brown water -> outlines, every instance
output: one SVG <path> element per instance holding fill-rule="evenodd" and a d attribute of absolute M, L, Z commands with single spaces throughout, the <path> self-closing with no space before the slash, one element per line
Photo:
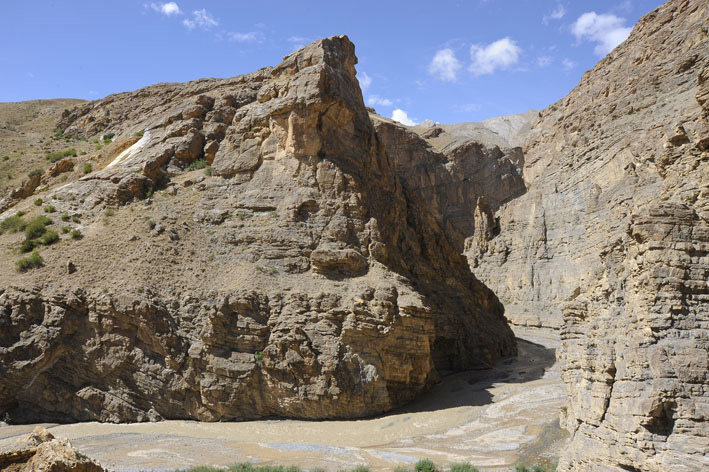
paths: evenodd
<path fill-rule="evenodd" d="M 528 464 L 552 462 L 568 435 L 558 427 L 558 413 L 566 400 L 553 353 L 558 345 L 558 337 L 554 332 L 516 328 L 520 353 L 518 358 L 503 360 L 490 370 L 460 373 L 447 377 L 429 393 L 409 407 L 380 417 L 365 420 L 312 422 L 289 420 L 255 421 L 236 423 L 203 423 L 188 421 L 168 421 L 157 423 L 122 424 L 81 423 L 66 425 L 46 425 L 55 436 L 68 437 L 79 450 L 117 471 L 170 470 L 198 465 L 225 465 L 244 461 L 297 465 L 304 468 L 322 467 L 333 470 L 365 465 L 377 470 L 390 470 L 401 465 L 406 466 L 426 457 L 443 466 L 456 462 L 469 462 L 483 470 L 506 470 L 521 462 Z M 0 427 L 0 451 L 12 448 L 19 438 L 37 425 Z"/>

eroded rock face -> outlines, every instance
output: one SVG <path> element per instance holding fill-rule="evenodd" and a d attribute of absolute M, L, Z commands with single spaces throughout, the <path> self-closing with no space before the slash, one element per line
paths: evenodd
<path fill-rule="evenodd" d="M 379 413 L 408 402 L 448 371 L 482 367 L 517 350 L 496 296 L 469 273 L 465 260 L 433 214 L 398 173 L 396 158 L 381 142 L 365 108 L 355 74 L 354 47 L 345 36 L 324 39 L 286 57 L 280 65 L 231 79 L 157 85 L 140 91 L 112 96 L 66 113 L 60 126 L 66 133 L 86 136 L 105 128 L 120 137 L 137 133 L 114 163 L 56 191 L 57 211 L 81 214 L 87 225 L 85 236 L 60 252 L 44 251 L 44 269 L 19 275 L 0 292 L 0 414 L 7 412 L 14 421 L 146 421 L 167 418 L 191 418 L 210 421 L 266 417 L 329 418 L 359 417 Z M 211 162 L 212 177 L 184 178 L 187 166 L 199 158 Z M 116 204 L 119 231 L 98 211 Z M 126 234 L 147 226 L 148 214 L 161 222 L 136 234 Z M 160 194 L 143 202 L 138 200 L 157 189 Z M 67 259 L 75 270 L 67 276 Z"/>
<path fill-rule="evenodd" d="M 707 362 L 709 346 L 708 263 L 709 155 L 706 148 L 709 7 L 705 1 L 672 0 L 643 18 L 626 41 L 591 70 L 568 96 L 542 112 L 525 145 L 524 177 L 529 192 L 499 208 L 499 236 L 475 239 L 468 252 L 479 260 L 474 272 L 500 296 L 510 316 L 516 323 L 560 327 L 563 344 L 558 355 L 570 403 L 562 420 L 572 435 L 571 444 L 562 457 L 558 470 L 639 471 L 690 471 L 707 469 L 709 384 Z"/>

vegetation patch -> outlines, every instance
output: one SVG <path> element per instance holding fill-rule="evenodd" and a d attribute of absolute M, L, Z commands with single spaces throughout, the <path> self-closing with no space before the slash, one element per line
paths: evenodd
<path fill-rule="evenodd" d="M 55 231 L 48 231 L 38 240 L 40 241 L 42 245 L 48 246 L 55 243 L 56 242 L 60 240 L 59 234 Z"/>
<path fill-rule="evenodd" d="M 208 165 L 205 159 L 199 159 L 189 164 L 187 170 L 190 171 L 206 168 Z"/>
<path fill-rule="evenodd" d="M 20 215 L 13 215 L 3 220 L 0 224 L 0 234 L 7 232 L 14 233 L 24 231 L 28 223 L 24 221 Z"/>
<path fill-rule="evenodd" d="M 38 175 L 42 175 L 43 171 L 40 169 L 34 169 L 28 173 L 28 177 L 32 178 L 33 177 Z"/>
<path fill-rule="evenodd" d="M 53 163 L 54 163 L 62 159 L 70 156 L 75 157 L 78 155 L 76 149 L 72 148 L 63 151 L 47 154 L 46 159 Z"/>
<path fill-rule="evenodd" d="M 30 256 L 23 258 L 19 259 L 16 263 L 16 267 L 18 271 L 23 272 L 35 268 L 43 266 L 43 260 L 38 251 L 34 251 Z"/>

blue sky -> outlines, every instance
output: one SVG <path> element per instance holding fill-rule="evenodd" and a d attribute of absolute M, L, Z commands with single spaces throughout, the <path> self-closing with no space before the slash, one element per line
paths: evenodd
<path fill-rule="evenodd" d="M 204 77 L 229 77 L 277 64 L 284 55 L 317 38 L 345 33 L 355 43 L 359 62 L 357 67 L 366 102 L 381 114 L 410 123 L 429 119 L 447 123 L 478 120 L 545 107 L 567 94 L 586 71 L 624 38 L 639 18 L 661 4 L 661 0 L 580 0 L 336 1 L 218 1 L 198 0 L 152 1 L 4 0 L 0 24 L 4 39 L 0 43 L 0 101 L 16 101 L 40 98 L 73 98 L 96 99 L 117 92 L 133 90 L 158 82 L 186 81 Z"/>

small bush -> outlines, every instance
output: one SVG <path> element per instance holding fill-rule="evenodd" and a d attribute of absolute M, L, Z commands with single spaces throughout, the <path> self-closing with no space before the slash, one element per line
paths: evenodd
<path fill-rule="evenodd" d="M 67 213 L 63 213 L 61 216 L 61 220 L 65 222 L 71 221 L 70 220 L 71 218 L 69 214 Z"/>
<path fill-rule="evenodd" d="M 69 156 L 76 157 L 77 153 L 76 149 L 72 148 L 67 150 L 53 153 L 47 154 L 46 159 L 53 163 L 57 162 L 57 161 Z"/>
<path fill-rule="evenodd" d="M 34 169 L 28 173 L 28 177 L 32 178 L 33 177 L 38 175 L 42 175 L 43 171 L 40 169 Z"/>
<path fill-rule="evenodd" d="M 20 246 L 20 252 L 25 253 L 27 253 L 33 250 L 36 246 L 36 241 L 34 240 L 29 239 L 25 239 Z"/>
<path fill-rule="evenodd" d="M 21 217 L 21 215 L 17 214 L 7 218 L 0 223 L 0 234 L 3 234 L 5 232 L 15 233 L 20 231 L 24 231 L 27 224 Z"/>
<path fill-rule="evenodd" d="M 41 206 L 43 203 L 43 199 L 39 198 L 35 200 L 34 203 L 35 206 Z"/>
<path fill-rule="evenodd" d="M 94 139 L 93 138 L 92 143 L 97 144 L 99 143 L 99 140 L 98 139 Z"/>
<path fill-rule="evenodd" d="M 115 135 L 115 133 L 108 133 L 103 136 L 104 140 L 111 140 Z"/>
<path fill-rule="evenodd" d="M 455 463 L 450 466 L 450 472 L 479 472 L 477 468 L 468 463 Z"/>
<path fill-rule="evenodd" d="M 417 472 L 436 472 L 436 467 L 434 463 L 430 460 L 428 459 L 422 459 L 415 464 L 414 469 Z"/>
<path fill-rule="evenodd" d="M 206 160 L 202 159 L 200 159 L 193 162 L 188 166 L 187 170 L 190 171 L 206 168 L 207 164 Z"/>
<path fill-rule="evenodd" d="M 56 212 L 56 208 L 52 205 L 48 205 L 44 207 L 44 211 L 47 213 L 52 213 Z"/>
<path fill-rule="evenodd" d="M 34 251 L 30 256 L 20 259 L 16 262 L 16 266 L 19 271 L 23 272 L 33 268 L 40 267 L 43 265 L 43 260 L 38 251 Z"/>
<path fill-rule="evenodd" d="M 88 173 L 92 172 L 92 164 L 87 162 L 87 163 L 84 164 L 83 170 L 84 174 L 88 174 Z"/>
<path fill-rule="evenodd" d="M 133 135 L 136 137 L 143 137 L 144 133 L 144 131 L 142 130 L 137 132 Z"/>
<path fill-rule="evenodd" d="M 76 229 L 75 229 L 71 231 L 71 238 L 75 240 L 78 240 L 83 238 L 83 236 L 80 230 Z"/>
<path fill-rule="evenodd" d="M 207 176 L 211 176 L 212 174 L 212 167 L 210 166 L 206 166 L 204 169 L 204 174 Z"/>
<path fill-rule="evenodd" d="M 77 215 L 73 215 L 75 216 L 72 216 L 72 221 L 75 223 L 80 223 L 80 219 Z"/>
<path fill-rule="evenodd" d="M 96 146 L 96 150 L 100 150 L 104 147 L 103 146 L 99 144 L 99 145 Z"/>
<path fill-rule="evenodd" d="M 47 246 L 51 245 L 58 241 L 60 239 L 59 234 L 55 231 L 47 231 L 40 239 L 41 244 Z"/>
<path fill-rule="evenodd" d="M 72 228 L 69 226 L 65 226 L 61 227 L 62 234 L 68 234 L 71 230 Z"/>
<path fill-rule="evenodd" d="M 2 160 L 5 161 L 9 160 L 9 156 L 3 156 Z"/>
<path fill-rule="evenodd" d="M 149 229 L 152 231 L 156 226 L 156 222 L 152 220 L 149 220 L 148 223 Z"/>
<path fill-rule="evenodd" d="M 112 140 L 110 139 L 104 139 L 104 145 L 107 145 L 112 143 Z"/>
<path fill-rule="evenodd" d="M 111 207 L 107 207 L 104 213 L 106 217 L 111 217 L 115 215 L 115 209 Z"/>
<path fill-rule="evenodd" d="M 52 220 L 47 217 L 42 215 L 35 218 L 30 221 L 27 225 L 25 229 L 25 236 L 27 240 L 35 239 L 41 237 L 46 231 L 46 226 L 51 224 Z"/>

